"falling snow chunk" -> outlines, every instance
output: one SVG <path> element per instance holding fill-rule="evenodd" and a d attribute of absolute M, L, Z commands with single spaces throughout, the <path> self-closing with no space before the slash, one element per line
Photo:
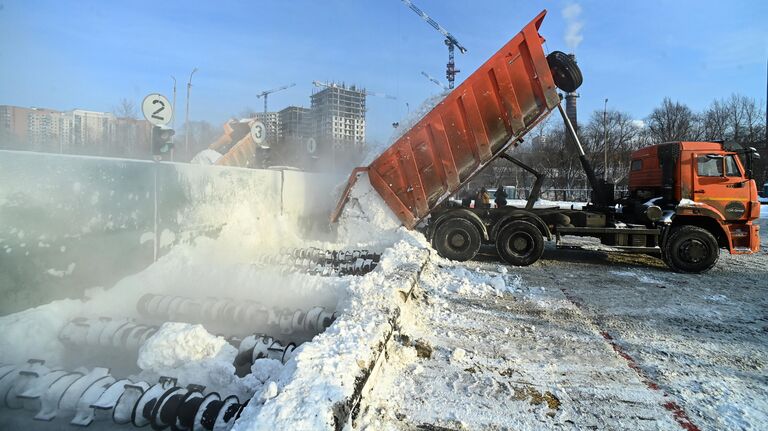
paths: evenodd
<path fill-rule="evenodd" d="M 52 268 L 47 270 L 46 273 L 55 277 L 61 278 L 65 276 L 71 275 L 77 265 L 74 262 L 69 264 L 67 268 L 64 270 L 57 270 Z"/>
<path fill-rule="evenodd" d="M 200 361 L 206 359 L 213 359 L 221 356 L 234 358 L 236 351 L 224 338 L 215 336 L 206 331 L 202 325 L 176 322 L 169 322 L 162 325 L 156 334 L 149 338 L 140 350 L 137 365 L 144 370 L 161 370 L 180 366 L 189 362 Z"/>
<path fill-rule="evenodd" d="M 142 244 L 153 240 L 154 238 L 154 234 L 151 232 L 145 232 L 140 236 L 139 243 Z"/>
<path fill-rule="evenodd" d="M 460 348 L 456 348 L 451 354 L 450 359 L 451 364 L 455 363 L 459 363 L 465 360 L 466 356 L 466 352 L 464 349 Z"/>
<path fill-rule="evenodd" d="M 176 241 L 176 236 L 173 232 L 168 229 L 164 229 L 161 234 L 160 239 L 160 247 L 165 248 L 170 247 Z M 145 242 L 140 240 L 140 244 L 141 243 Z"/>
<path fill-rule="evenodd" d="M 278 389 L 277 385 L 274 381 L 270 381 L 269 383 L 265 385 L 264 390 L 262 393 L 261 397 L 263 401 L 265 401 L 274 398 L 278 395 Z"/>

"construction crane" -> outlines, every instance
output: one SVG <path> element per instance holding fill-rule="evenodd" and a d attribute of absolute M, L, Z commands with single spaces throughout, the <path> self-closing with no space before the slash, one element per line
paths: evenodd
<path fill-rule="evenodd" d="M 397 100 L 397 97 L 393 96 L 383 93 L 377 92 L 373 92 L 363 89 L 359 90 L 354 90 L 361 92 L 367 96 L 373 96 L 382 97 L 393 100 Z M 316 81 L 312 81 L 312 84 L 317 87 L 338 88 L 343 88 L 335 83 L 330 83 L 318 81 L 314 80 Z"/>
<path fill-rule="evenodd" d="M 454 54 L 454 48 L 458 48 L 462 54 L 468 51 L 446 30 L 409 0 L 400 0 L 445 37 L 444 42 L 448 48 L 448 62 L 446 68 L 446 77 L 448 81 L 448 88 L 453 90 L 454 86 L 455 76 L 460 70 L 455 69 Z"/>
<path fill-rule="evenodd" d="M 296 85 L 295 83 L 290 83 L 292 84 L 282 86 L 278 88 L 273 89 L 261 92 L 255 97 L 259 98 L 263 97 L 264 99 L 264 113 L 265 115 L 268 111 L 268 106 L 267 101 L 269 93 L 270 94 L 290 88 Z"/>
<path fill-rule="evenodd" d="M 444 90 L 450 89 L 446 86 L 440 81 L 423 71 L 422 70 L 421 74 L 433 83 L 437 85 L 443 89 Z"/>

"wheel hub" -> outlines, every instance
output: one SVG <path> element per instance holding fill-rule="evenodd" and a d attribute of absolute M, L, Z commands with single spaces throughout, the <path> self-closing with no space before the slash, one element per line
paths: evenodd
<path fill-rule="evenodd" d="M 708 252 L 708 246 L 701 241 L 697 239 L 691 239 L 681 244 L 680 252 L 681 251 L 680 255 L 687 261 L 693 263 L 697 263 L 701 261 L 706 257 Z"/>
<path fill-rule="evenodd" d="M 517 254 L 524 254 L 528 252 L 531 247 L 532 242 L 531 238 L 526 235 L 522 233 L 518 233 L 510 238 L 510 247 L 513 252 Z"/>
<path fill-rule="evenodd" d="M 449 243 L 451 247 L 458 248 L 463 248 L 470 241 L 466 233 L 461 231 L 458 231 L 454 233 L 449 237 Z"/>

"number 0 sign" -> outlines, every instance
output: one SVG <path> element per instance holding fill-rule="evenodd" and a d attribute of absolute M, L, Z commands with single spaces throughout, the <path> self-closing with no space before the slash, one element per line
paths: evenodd
<path fill-rule="evenodd" d="M 146 120 L 155 125 L 160 126 L 164 126 L 170 123 L 173 113 L 171 104 L 166 97 L 160 94 L 154 93 L 145 97 L 142 103 L 142 111 Z"/>

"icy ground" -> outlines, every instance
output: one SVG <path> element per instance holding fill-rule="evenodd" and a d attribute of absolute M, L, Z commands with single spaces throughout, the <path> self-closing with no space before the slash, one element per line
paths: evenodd
<path fill-rule="evenodd" d="M 489 257 L 486 261 L 461 264 L 432 259 L 421 279 L 420 294 L 402 328 L 402 336 L 391 348 L 390 358 L 367 401 L 357 424 L 360 429 L 431 430 L 486 429 L 607 429 L 762 430 L 768 428 L 768 379 L 765 374 L 768 351 L 768 226 L 762 218 L 762 250 L 754 256 L 731 256 L 724 253 L 714 270 L 701 276 L 670 273 L 657 258 L 586 251 L 558 250 L 548 247 L 542 260 L 531 267 L 506 269 Z"/>

